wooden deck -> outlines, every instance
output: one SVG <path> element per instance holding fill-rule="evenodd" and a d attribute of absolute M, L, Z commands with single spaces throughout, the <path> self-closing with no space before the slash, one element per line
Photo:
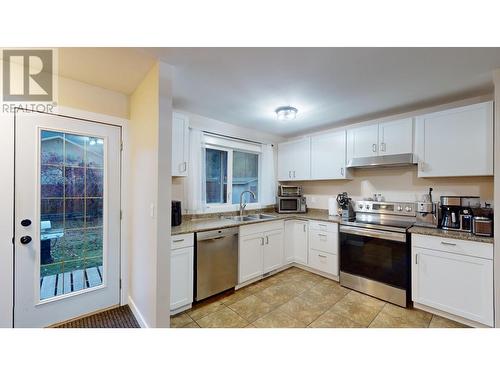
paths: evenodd
<path fill-rule="evenodd" d="M 78 291 L 83 289 L 90 288 L 101 285 L 103 281 L 103 270 L 102 266 L 101 266 L 84 269 L 86 270 L 77 270 L 60 274 L 41 277 L 40 282 L 40 298 L 41 300 L 68 293 Z"/>

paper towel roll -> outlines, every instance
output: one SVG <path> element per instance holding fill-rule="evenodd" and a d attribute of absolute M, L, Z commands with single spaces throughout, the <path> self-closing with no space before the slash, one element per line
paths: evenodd
<path fill-rule="evenodd" d="M 338 210 L 338 204 L 336 198 L 337 197 L 330 197 L 328 200 L 328 205 L 329 215 L 332 216 L 337 216 L 339 215 Z"/>

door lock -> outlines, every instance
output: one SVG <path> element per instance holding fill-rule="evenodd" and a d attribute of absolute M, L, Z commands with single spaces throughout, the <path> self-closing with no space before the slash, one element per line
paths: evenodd
<path fill-rule="evenodd" d="M 29 236 L 24 236 L 20 238 L 20 240 L 21 244 L 25 245 L 30 243 L 32 240 L 33 239 Z"/>
<path fill-rule="evenodd" d="M 24 219 L 21 221 L 21 225 L 24 227 L 30 226 L 32 222 L 31 221 L 30 219 Z"/>

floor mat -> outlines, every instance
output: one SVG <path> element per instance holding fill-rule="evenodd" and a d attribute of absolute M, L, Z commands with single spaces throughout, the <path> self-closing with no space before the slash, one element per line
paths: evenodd
<path fill-rule="evenodd" d="M 140 327 L 128 305 L 126 305 L 92 315 L 56 326 L 55 328 L 140 328 Z"/>

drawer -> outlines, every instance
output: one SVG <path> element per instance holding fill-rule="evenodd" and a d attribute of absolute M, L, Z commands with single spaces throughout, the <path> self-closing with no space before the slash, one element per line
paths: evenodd
<path fill-rule="evenodd" d="M 309 255 L 308 266 L 316 270 L 327 273 L 333 275 L 338 276 L 338 255 L 334 254 L 331 254 L 315 250 L 309 249 Z"/>
<path fill-rule="evenodd" d="M 252 224 L 241 225 L 239 228 L 239 232 L 240 236 L 253 235 L 253 234 L 262 233 L 275 230 L 284 229 L 284 220 L 276 220 L 270 221 L 260 223 Z"/>
<path fill-rule="evenodd" d="M 325 222 L 317 221 L 310 221 L 309 224 L 310 229 L 321 231 L 332 232 L 338 232 L 338 224 L 336 223 Z"/>
<path fill-rule="evenodd" d="M 487 259 L 493 259 L 493 244 L 484 243 L 472 241 L 454 239 L 436 236 L 432 236 L 416 234 L 412 234 L 412 246 L 422 248 L 447 252 L 456 254 L 482 258 Z"/>
<path fill-rule="evenodd" d="M 339 241 L 338 240 L 338 232 L 327 232 L 309 229 L 309 248 L 315 250 L 332 254 L 338 254 Z"/>
<path fill-rule="evenodd" d="M 189 234 L 176 235 L 171 237 L 171 250 L 188 247 L 193 247 L 194 245 L 194 234 L 192 233 L 187 233 Z"/>

